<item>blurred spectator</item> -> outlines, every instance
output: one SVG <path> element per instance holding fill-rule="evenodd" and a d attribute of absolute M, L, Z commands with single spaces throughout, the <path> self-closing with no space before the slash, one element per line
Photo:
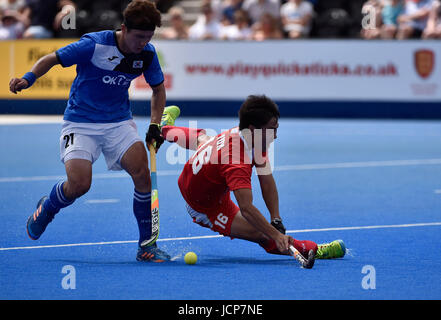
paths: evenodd
<path fill-rule="evenodd" d="M 361 9 L 365 0 L 318 0 L 314 7 L 314 17 L 312 35 L 313 36 L 321 38 L 340 38 L 347 37 L 350 35 L 354 35 L 359 36 L 360 32 L 360 25 Z M 354 34 L 354 26 L 356 26 L 356 31 Z"/>
<path fill-rule="evenodd" d="M 25 0 L 0 0 L 0 14 L 7 10 L 15 11 L 22 14 L 25 7 Z"/>
<path fill-rule="evenodd" d="M 365 39 L 376 39 L 380 37 L 381 28 L 382 24 L 382 2 L 379 0 L 369 0 L 364 3 L 362 10 L 367 16 L 373 14 L 375 18 L 375 26 L 372 28 L 367 28 L 363 25 L 361 32 L 361 37 Z"/>
<path fill-rule="evenodd" d="M 16 12 L 9 10 L 5 10 L 1 16 L 0 31 L 0 40 L 8 40 L 19 39 L 22 35 L 25 28 L 23 23 L 19 20 L 18 20 L 16 16 Z"/>
<path fill-rule="evenodd" d="M 232 25 L 224 26 L 221 29 L 220 34 L 220 38 L 224 40 L 247 40 L 251 39 L 252 34 L 252 30 L 250 27 L 248 13 L 244 10 L 240 9 L 234 12 L 233 23 Z"/>
<path fill-rule="evenodd" d="M 360 22 L 364 19 L 364 14 L 362 11 L 363 6 L 366 0 L 351 0 L 344 3 L 342 7 L 345 8 L 348 14 L 347 28 L 346 32 L 341 33 L 343 36 L 349 38 L 360 38 Z M 318 14 L 316 7 L 314 5 L 314 23 L 317 18 Z M 311 36 L 315 35 L 314 34 L 312 29 Z"/>
<path fill-rule="evenodd" d="M 399 16 L 403 13 L 404 7 L 404 0 L 389 0 L 384 3 L 382 10 L 382 24 L 380 34 L 382 39 L 394 39 L 396 35 L 398 26 L 398 22 L 397 20 Z"/>
<path fill-rule="evenodd" d="M 119 29 L 123 19 L 122 12 L 132 0 L 96 0 L 92 1 L 88 0 L 74 0 L 76 8 L 76 37 L 79 37 L 86 33 L 104 30 Z M 63 32 L 58 32 L 57 36 L 66 37 L 64 29 Z M 157 36 L 159 36 L 158 32 Z"/>
<path fill-rule="evenodd" d="M 184 11 L 180 6 L 174 6 L 169 9 L 168 14 L 170 18 L 170 26 L 165 28 L 161 33 L 161 38 L 164 39 L 183 40 L 188 39 L 189 35 L 189 28 L 185 23 L 183 19 Z"/>
<path fill-rule="evenodd" d="M 431 9 L 433 0 L 406 0 L 405 5 L 404 13 L 397 18 L 399 25 L 397 35 L 397 39 L 421 38 L 423 31 L 426 27 L 428 19 Z"/>
<path fill-rule="evenodd" d="M 430 12 L 427 24 L 427 26 L 423 33 L 423 38 L 426 39 L 441 39 L 441 1 L 437 0 L 438 1 L 434 1 L 431 12 Z"/>
<path fill-rule="evenodd" d="M 280 23 L 279 19 L 273 16 L 269 13 L 264 12 L 260 19 L 255 26 L 252 37 L 253 40 L 260 41 L 272 39 L 282 39 L 283 35 L 282 31 L 280 27 Z"/>
<path fill-rule="evenodd" d="M 235 21 L 234 16 L 235 13 L 242 8 L 243 2 L 245 0 L 225 0 L 223 4 L 222 15 L 222 20 L 224 24 L 234 24 Z"/>
<path fill-rule="evenodd" d="M 267 13 L 271 15 L 276 18 L 280 18 L 280 0 L 245 0 L 243 4 L 242 8 L 247 11 L 250 17 L 252 25 L 258 22 L 263 14 Z"/>
<path fill-rule="evenodd" d="M 24 0 L 0 0 L 0 40 L 8 40 L 21 38 L 24 31 L 25 27 L 28 23 L 26 17 L 23 13 L 25 5 Z"/>
<path fill-rule="evenodd" d="M 202 3 L 209 3 L 213 12 L 214 18 L 215 20 L 220 21 L 222 20 L 222 12 L 224 7 L 223 0 L 203 0 Z M 204 17 L 201 14 L 200 18 Z"/>
<path fill-rule="evenodd" d="M 219 38 L 219 33 L 221 28 L 221 24 L 216 18 L 210 2 L 209 0 L 204 0 L 201 7 L 202 16 L 190 27 L 189 32 L 189 39 L 195 39 L 204 40 L 215 39 Z"/>
<path fill-rule="evenodd" d="M 26 30 L 23 35 L 24 38 L 50 38 L 54 36 L 54 31 L 60 30 L 63 17 L 67 15 L 71 9 L 75 7 L 72 1 L 68 0 L 26 0 L 26 7 L 24 13 L 30 21 L 30 25 Z"/>
<path fill-rule="evenodd" d="M 149 1 L 154 2 L 158 10 L 162 13 L 168 12 L 169 11 L 171 7 L 173 7 L 176 0 L 151 0 Z M 123 8 L 125 8 L 127 4 L 125 2 Z M 123 11 L 122 9 L 121 11 Z"/>
<path fill-rule="evenodd" d="M 311 23 L 313 16 L 313 7 L 311 3 L 307 1 L 303 0 L 290 0 L 283 4 L 280 11 L 284 30 L 287 34 L 290 39 L 295 39 L 308 36 L 310 32 L 311 28 Z"/>

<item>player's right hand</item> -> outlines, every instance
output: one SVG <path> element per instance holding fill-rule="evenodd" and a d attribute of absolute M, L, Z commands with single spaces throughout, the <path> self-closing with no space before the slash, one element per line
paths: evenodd
<path fill-rule="evenodd" d="M 290 239 L 292 237 L 283 234 L 281 232 L 275 240 L 278 250 L 282 253 L 287 253 L 289 249 Z"/>
<path fill-rule="evenodd" d="M 19 92 L 23 89 L 25 89 L 29 86 L 28 81 L 22 78 L 14 78 L 10 80 L 9 87 L 11 92 L 15 94 L 17 94 L 17 92 Z"/>

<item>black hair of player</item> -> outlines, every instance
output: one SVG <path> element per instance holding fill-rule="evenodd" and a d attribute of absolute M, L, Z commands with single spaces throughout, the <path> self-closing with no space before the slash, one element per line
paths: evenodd
<path fill-rule="evenodd" d="M 156 27 L 160 27 L 162 23 L 161 20 L 161 13 L 156 7 L 155 3 L 147 0 L 134 0 L 129 3 L 125 10 L 123 12 L 123 23 L 129 30 L 134 29 L 148 31 L 154 31 Z"/>
<path fill-rule="evenodd" d="M 261 128 L 270 121 L 274 117 L 278 119 L 280 115 L 279 109 L 276 103 L 272 100 L 264 95 L 250 95 L 243 103 L 240 108 L 239 113 L 239 129 L 242 130 L 252 125 L 257 128 Z"/>

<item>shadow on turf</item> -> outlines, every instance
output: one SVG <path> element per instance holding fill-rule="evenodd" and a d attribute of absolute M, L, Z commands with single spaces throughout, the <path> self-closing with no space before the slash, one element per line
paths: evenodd
<path fill-rule="evenodd" d="M 205 256 L 197 262 L 196 266 L 214 267 L 218 266 L 236 264 L 247 264 L 254 265 L 258 264 L 265 265 L 279 265 L 298 264 L 293 258 L 287 257 L 282 257 L 274 259 L 261 259 L 248 257 L 217 256 L 213 255 L 211 256 Z M 186 266 L 185 262 L 181 259 L 161 263 L 145 262 L 139 262 L 134 259 L 133 261 L 102 261 L 98 260 L 94 261 L 88 260 L 59 259 L 49 261 L 56 262 L 60 262 L 65 264 L 80 265 L 80 264 L 87 265 L 126 265 L 137 266 L 141 265 L 164 266 Z"/>
<path fill-rule="evenodd" d="M 269 258 L 241 257 L 212 255 L 202 255 L 194 266 L 195 267 L 199 266 L 204 267 L 222 267 L 225 265 L 298 265 L 298 262 L 294 258 L 287 256 L 273 256 Z M 132 266 L 160 266 L 165 267 L 169 266 L 174 267 L 183 266 L 187 266 L 181 256 L 178 256 L 176 260 L 159 263 L 149 262 L 141 262 L 134 260 L 125 260 L 119 261 L 115 260 L 111 261 L 99 260 L 92 261 L 88 260 L 58 259 L 49 261 L 61 262 L 65 264 L 80 265 L 80 264 L 87 265 L 109 265 L 119 266 L 123 265 Z M 320 263 L 325 263 L 331 261 L 343 261 L 347 259 L 320 260 Z"/>
<path fill-rule="evenodd" d="M 218 256 L 205 256 L 201 262 L 205 265 L 211 265 L 234 264 L 253 264 L 272 265 L 277 264 L 277 265 L 297 263 L 293 258 L 280 256 L 280 258 L 264 259 L 265 258 L 242 257 L 238 257 L 226 256 L 222 257 Z"/>

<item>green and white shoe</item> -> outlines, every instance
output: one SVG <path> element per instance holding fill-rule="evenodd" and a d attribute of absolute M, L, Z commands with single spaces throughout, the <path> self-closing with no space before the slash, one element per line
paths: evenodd
<path fill-rule="evenodd" d="M 159 127 L 162 128 L 162 127 L 167 125 L 169 126 L 173 126 L 177 117 L 180 115 L 180 110 L 178 106 L 176 106 L 172 105 L 174 106 L 169 106 L 164 108 L 164 110 Z"/>
<path fill-rule="evenodd" d="M 318 245 L 318 249 L 316 255 L 316 259 L 328 259 L 341 258 L 345 255 L 346 251 L 346 247 L 343 241 L 344 240 L 336 240 L 329 243 L 321 244 Z"/>

